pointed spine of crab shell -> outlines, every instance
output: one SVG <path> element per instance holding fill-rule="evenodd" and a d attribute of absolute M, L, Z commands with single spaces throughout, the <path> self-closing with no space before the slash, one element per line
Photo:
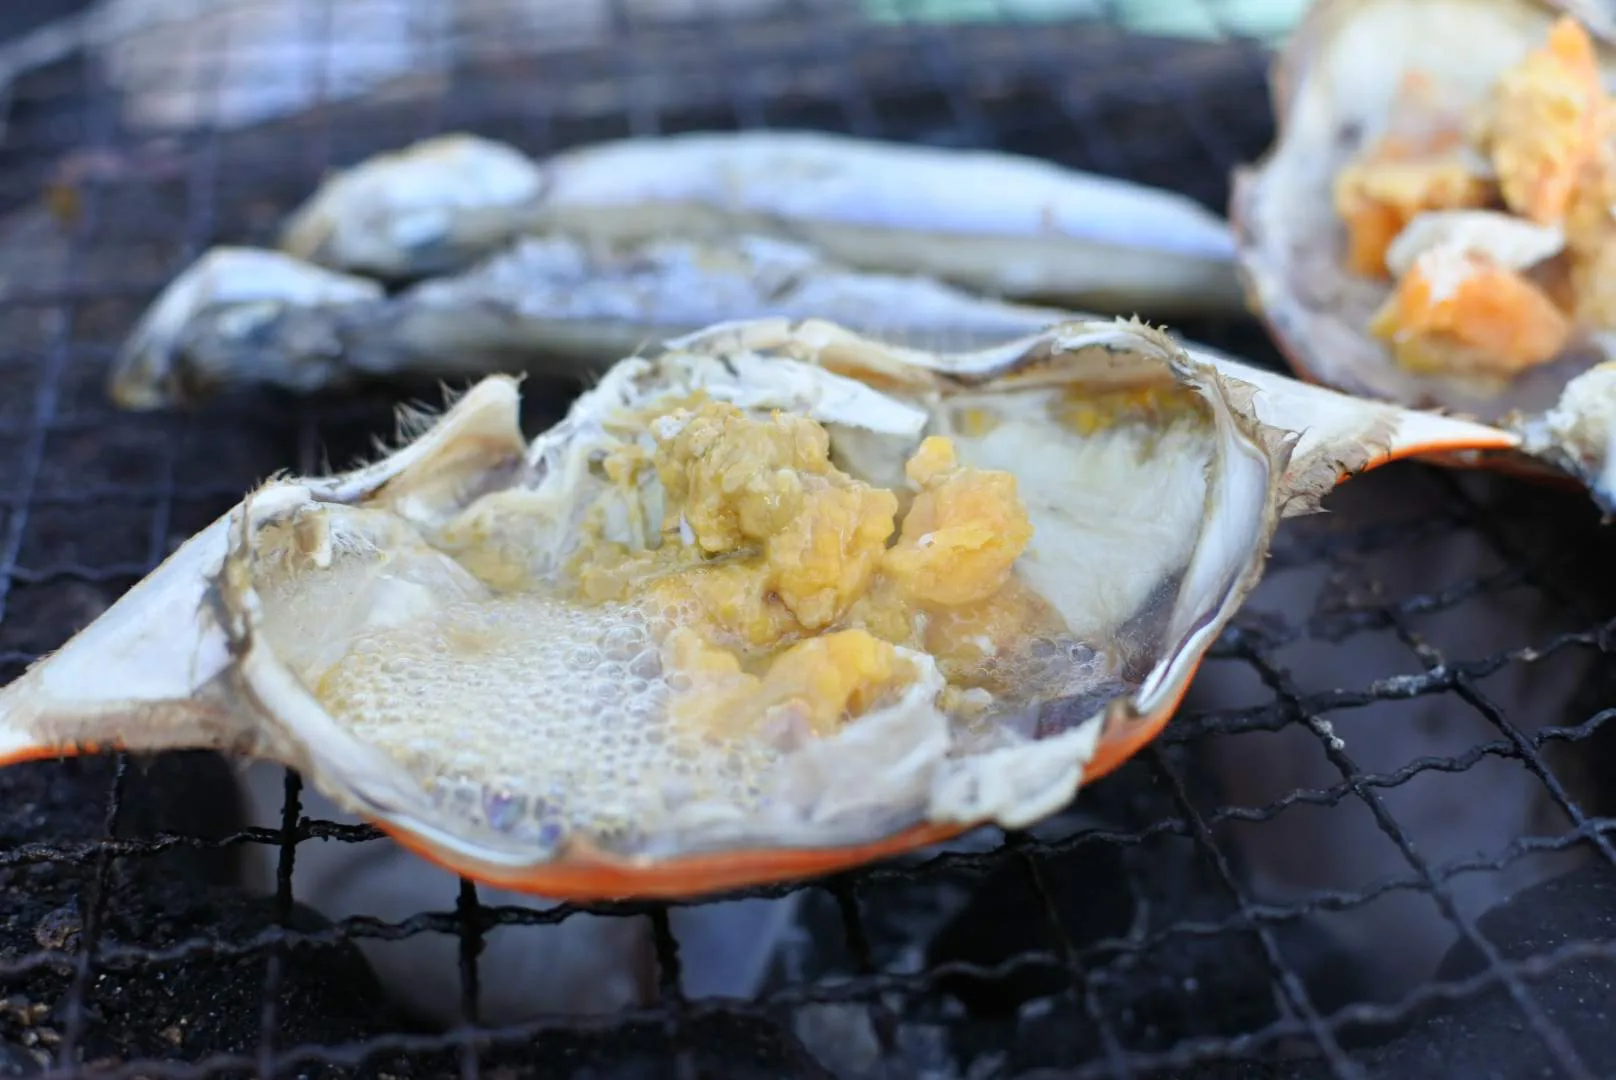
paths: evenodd
<path fill-rule="evenodd" d="M 1295 433 L 1280 506 L 1283 518 L 1322 511 L 1321 499 L 1347 478 L 1389 462 L 1412 458 L 1447 460 L 1459 454 L 1514 452 L 1520 448 L 1520 437 L 1513 431 L 1432 410 L 1412 410 L 1378 401 L 1359 398 L 1242 363 L 1201 346 L 1189 346 L 1189 352 L 1215 369 L 1235 401 L 1271 428 Z"/>
<path fill-rule="evenodd" d="M 224 536 L 223 522 L 217 522 L 175 553 L 144 585 L 144 592 L 129 594 L 99 617 L 96 624 L 59 650 L 41 658 L 0 692 L 0 764 L 115 749 L 139 751 L 188 746 L 203 742 L 238 743 L 229 711 L 203 691 L 229 662 L 223 636 L 214 628 L 182 622 L 163 631 L 142 629 L 129 614 L 138 605 L 154 622 L 167 616 L 200 624 L 201 588 L 191 588 L 200 561 L 217 558 Z M 115 648 L 127 670 L 109 670 L 108 651 Z M 198 646 L 183 660 L 177 649 L 187 644 Z"/>
<path fill-rule="evenodd" d="M 247 753 L 257 742 L 251 717 L 238 710 L 229 685 L 235 660 L 228 610 L 219 605 L 210 580 L 226 562 L 231 535 L 242 515 L 239 507 L 222 516 L 184 544 L 149 575 L 58 650 L 39 659 L 19 679 L 0 690 L 0 763 L 113 749 L 149 751 L 200 747 Z M 307 492 L 272 483 L 263 489 L 265 502 L 300 501 Z"/>

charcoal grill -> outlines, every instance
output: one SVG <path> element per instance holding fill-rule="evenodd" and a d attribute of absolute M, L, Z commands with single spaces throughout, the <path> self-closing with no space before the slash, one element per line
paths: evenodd
<path fill-rule="evenodd" d="M 1034 832 L 755 895 L 802 894 L 799 937 L 786 944 L 755 1001 L 686 995 L 666 904 L 605 904 L 589 910 L 651 925 L 662 1004 L 618 1017 L 429 1032 L 398 1017 L 349 941 L 456 934 L 464 1004 L 475 1011 L 481 938 L 498 925 L 541 935 L 578 910 L 486 907 L 472 884 L 406 921 L 322 920 L 295 903 L 299 850 L 312 843 L 374 843 L 375 830 L 310 819 L 289 773 L 280 830 L 240 826 L 228 767 L 206 754 L 35 763 L 0 772 L 0 1072 L 67 1076 L 1146 1077 L 1590 1076 L 1616 1074 L 1610 1019 L 1616 857 L 1604 793 L 1616 584 L 1597 514 L 1581 495 L 1406 463 L 1356 481 L 1334 497 L 1335 514 L 1282 529 L 1267 584 L 1221 641 L 1189 702 L 1156 745 Z M 803 2 L 758 15 L 646 21 L 621 4 L 604 9 L 612 37 L 534 59 L 490 50 L 393 99 L 337 102 L 242 128 L 138 134 L 98 65 L 71 49 L 19 78 L 2 101 L 8 134 L 0 161 L 0 682 L 64 639 L 271 470 L 345 467 L 391 430 L 394 400 L 375 390 L 309 402 L 271 394 L 235 395 L 183 416 L 118 414 L 101 391 L 107 361 L 137 314 L 169 277 L 212 242 L 260 243 L 327 168 L 443 130 L 472 129 L 539 154 L 603 137 L 704 128 L 801 127 L 1033 154 L 1178 190 L 1221 210 L 1229 167 L 1261 152 L 1272 136 L 1261 43 L 1229 33 L 1208 41 L 1144 37 L 1101 17 L 1044 22 L 1014 16 L 963 27 L 921 20 L 918 4 L 884 4 L 880 23 Z M 1280 362 L 1254 324 L 1182 323 L 1188 335 L 1278 368 Z M 249 844 L 279 849 L 277 894 L 254 899 L 234 888 L 234 857 Z M 1399 948 L 1373 948 L 1407 925 L 1436 927 L 1431 962 L 1394 976 Z M 1471 843 L 1431 843 L 1432 826 L 1454 827 L 1434 805 L 1476 818 Z M 1553 853 L 1588 857 L 1488 888 L 1473 886 Z M 1508 791 L 1530 793 L 1541 813 L 1483 821 Z M 559 413 L 569 388 L 529 389 L 533 424 Z M 1298 847 L 1318 856 L 1319 874 L 1284 873 Z M 220 47 L 215 78 L 245 54 Z"/>

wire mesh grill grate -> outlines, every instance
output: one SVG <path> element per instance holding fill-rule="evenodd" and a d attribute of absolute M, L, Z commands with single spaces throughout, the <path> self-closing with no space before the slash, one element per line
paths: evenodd
<path fill-rule="evenodd" d="M 1598 775 L 1608 716 L 1613 584 L 1594 513 L 1578 495 L 1402 464 L 1356 481 L 1336 496 L 1337 513 L 1283 529 L 1265 585 L 1217 648 L 1191 700 L 1156 744 L 1055 821 L 1025 834 L 748 896 L 799 897 L 800 934 L 782 945 L 760 995 L 742 1001 L 686 992 L 687 959 L 672 920 L 701 905 L 621 904 L 535 909 L 493 903 L 467 882 L 408 919 L 318 918 L 294 900 L 312 845 L 376 845 L 378 831 L 319 819 L 291 774 L 277 825 L 247 826 L 229 812 L 231 776 L 207 755 L 37 763 L 0 772 L 0 1067 L 107 1076 L 1184 1076 L 1474 1074 L 1506 1060 L 1580 1079 L 1616 1066 L 1558 981 L 1616 957 L 1612 936 L 1584 914 L 1521 947 L 1478 927 L 1478 915 L 1521 883 L 1482 895 L 1465 883 L 1506 876 L 1536 859 L 1582 851 L 1601 873 L 1616 867 Z M 774 4 L 765 16 L 708 13 L 679 24 L 624 2 L 599 7 L 609 39 L 584 34 L 534 63 L 492 38 L 464 49 L 450 68 L 381 102 L 336 101 L 288 119 L 155 141 L 131 131 L 131 83 L 115 94 L 105 67 L 74 55 L 20 76 L 0 103 L 0 344 L 0 681 L 54 647 L 270 471 L 347 465 L 391 427 L 393 402 L 377 394 L 314 402 L 238 395 L 186 416 L 134 416 L 109 409 L 101 385 L 113 349 L 157 288 L 211 243 L 263 241 L 326 168 L 439 131 L 470 128 L 540 154 L 593 139 L 699 128 L 796 127 L 1023 152 L 1178 190 L 1221 209 L 1229 167 L 1259 154 L 1271 138 L 1261 46 L 1227 32 L 1209 41 L 1141 37 L 1116 28 L 1148 5 L 1095 5 L 1087 20 L 1035 21 L 1004 2 L 999 21 L 962 27 L 923 21 L 923 4 L 887 4 L 878 23 L 823 3 Z M 453 939 L 465 1012 L 478 1014 L 495 933 L 545 934 L 588 914 L 644 924 L 657 1005 L 599 1018 L 558 1017 L 430 1034 L 390 1013 L 351 942 Z M 1437 786 L 1478 804 L 1530 797 L 1533 814 L 1479 822 L 1471 847 L 1427 843 L 1436 813 L 1406 795 Z M 1454 940 L 1439 979 L 1397 984 L 1379 938 L 1404 916 Z M 1185 333 L 1271 365 L 1278 363 L 1255 325 L 1201 321 Z M 272 893 L 251 899 L 231 887 L 237 857 L 253 848 L 273 851 Z M 181 64 L 204 102 L 251 50 L 214 46 L 210 63 Z M 1337 834 L 1346 847 L 1325 874 L 1295 872 L 1293 851 Z M 332 33 L 328 5 L 302 4 L 311 38 Z M 531 426 L 556 417 L 566 400 L 532 393 Z M 1376 956 L 1348 986 L 1332 976 L 1344 957 Z M 1196 5 L 1211 26 L 1234 27 L 1233 4 Z"/>

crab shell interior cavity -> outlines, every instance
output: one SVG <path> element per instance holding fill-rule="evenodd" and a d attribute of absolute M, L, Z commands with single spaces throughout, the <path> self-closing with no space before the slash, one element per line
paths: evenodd
<path fill-rule="evenodd" d="M 1262 161 L 1234 172 L 1230 214 L 1249 303 L 1299 375 L 1352 393 L 1373 396 L 1415 408 L 1440 407 L 1495 423 L 1515 413 L 1534 415 L 1554 406 L 1567 382 L 1605 357 L 1591 344 L 1571 348 L 1560 358 L 1521 374 L 1501 390 L 1453 378 L 1406 372 L 1367 330 L 1370 318 L 1390 292 L 1390 284 L 1357 277 L 1345 267 L 1345 230 L 1332 205 L 1332 184 L 1339 171 L 1383 130 L 1406 73 L 1423 71 L 1467 101 L 1480 101 L 1500 75 L 1545 40 L 1554 20 L 1564 12 L 1579 16 L 1592 33 L 1608 86 L 1616 82 L 1616 55 L 1609 43 L 1609 6 L 1522 0 L 1319 0 L 1296 29 L 1273 68 L 1271 89 L 1277 128 L 1276 142 Z"/>
<path fill-rule="evenodd" d="M 519 429 L 516 380 L 485 378 L 399 451 L 346 475 L 270 482 L 204 531 L 69 643 L 0 693 L 0 760 L 13 761 L 105 748 L 210 747 L 291 765 L 323 793 L 428 859 L 484 883 L 554 897 L 676 896 L 822 873 L 944 840 L 984 822 L 1020 828 L 1066 805 L 1080 784 L 1111 771 L 1158 733 L 1178 704 L 1202 656 L 1258 578 L 1279 517 L 1307 511 L 1342 477 L 1407 454 L 1512 446 L 1513 436 L 1480 425 L 1368 403 L 1182 348 L 1165 334 L 1130 322 L 1077 322 L 975 354 L 937 357 L 878 344 L 829 324 L 768 321 L 720 326 L 616 366 L 553 428 L 526 444 Z M 1058 613 L 1064 627 L 995 713 L 963 721 L 937 706 L 942 676 L 917 652 L 916 678 L 834 733 L 785 745 L 767 741 L 750 715 L 725 743 L 692 742 L 661 710 L 587 704 L 589 694 L 657 693 L 649 623 L 522 586 L 498 593 L 468 571 L 470 557 L 496 552 L 547 573 L 577 551 L 590 507 L 601 507 L 618 543 L 648 542 L 654 493 L 601 478 L 600 450 L 636 433 L 623 412 L 697 389 L 761 417 L 780 409 L 821 423 L 838 467 L 875 485 L 902 485 L 904 461 L 929 432 L 953 438 L 961 465 L 1011 471 L 1035 531 L 1013 572 Z M 707 787 L 675 797 L 670 762 L 682 753 Z M 328 707 L 337 670 L 347 671 L 346 708 Z M 729 754 L 752 755 L 736 775 Z"/>

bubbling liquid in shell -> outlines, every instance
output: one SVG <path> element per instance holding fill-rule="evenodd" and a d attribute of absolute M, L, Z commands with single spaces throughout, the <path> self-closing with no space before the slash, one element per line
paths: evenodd
<path fill-rule="evenodd" d="M 1013 573 L 1033 531 L 1009 473 L 961 467 L 947 438 L 924 439 L 907 464 L 910 491 L 895 493 L 863 483 L 830 465 L 827 433 L 814 421 L 780 415 L 759 419 L 727 405 L 688 400 L 672 411 L 633 418 L 638 431 L 658 431 L 654 447 L 627 441 L 604 471 L 618 492 L 658 485 L 662 515 L 655 547 L 608 539 L 610 516 L 601 505 L 588 514 L 564 573 L 528 572 L 543 561 L 506 535 L 428 555 L 445 563 L 425 576 L 456 580 L 455 588 L 421 587 L 422 569 L 384 560 L 368 594 L 327 593 L 326 606 L 347 599 L 402 613 L 357 626 L 340 657 L 301 670 L 329 714 L 408 770 L 449 814 L 545 850 L 579 833 L 609 850 L 638 851 L 671 820 L 744 822 L 804 812 L 776 805 L 781 786 L 770 777 L 790 755 L 934 684 L 919 706 L 949 718 L 957 753 L 1033 735 L 1041 702 L 1104 685 L 1110 659 L 1071 639 L 1058 613 Z M 475 502 L 465 515 L 485 524 L 500 519 Z M 524 497 L 514 489 L 478 501 Z M 302 617 L 319 618 L 317 602 Z"/>
<path fill-rule="evenodd" d="M 701 799 L 744 811 L 755 809 L 760 796 L 756 780 L 768 765 L 769 749 L 757 739 L 715 740 L 709 733 L 668 723 L 670 699 L 689 681 L 664 667 L 661 644 L 670 626 L 638 605 L 582 605 L 533 593 L 448 603 L 426 618 L 364 634 L 316 689 L 327 710 L 347 720 L 356 736 L 381 748 L 423 779 L 460 814 L 545 849 L 577 830 L 631 839 L 641 824 L 662 820 L 684 804 Z"/>

